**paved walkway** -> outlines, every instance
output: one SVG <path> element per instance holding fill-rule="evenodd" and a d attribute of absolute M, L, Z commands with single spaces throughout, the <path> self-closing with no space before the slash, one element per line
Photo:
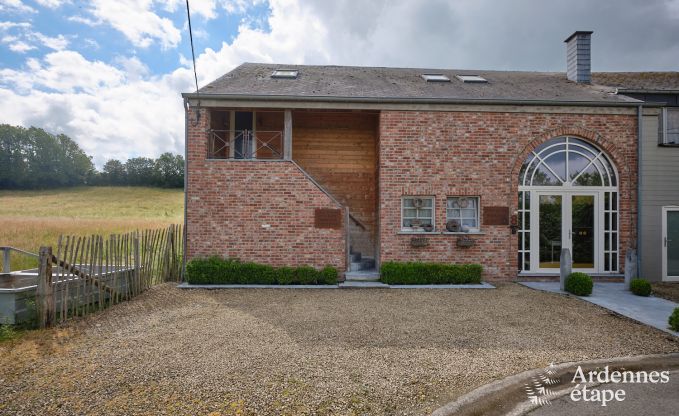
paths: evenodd
<path fill-rule="evenodd" d="M 679 304 L 671 301 L 653 296 L 647 297 L 637 296 L 624 289 L 624 283 L 595 282 L 592 295 L 578 298 L 595 304 L 632 319 L 679 337 L 679 332 L 671 331 L 668 326 L 668 318 Z M 555 293 L 566 294 L 566 292 L 560 291 L 560 282 L 519 282 L 525 286 L 538 290 Z"/>

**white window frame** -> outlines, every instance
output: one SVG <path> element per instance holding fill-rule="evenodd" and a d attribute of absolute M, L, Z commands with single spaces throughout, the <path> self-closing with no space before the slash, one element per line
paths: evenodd
<path fill-rule="evenodd" d="M 573 179 L 565 182 L 547 166 L 557 179 L 562 183 L 558 185 L 533 185 L 532 180 L 535 174 L 523 169 L 519 181 L 518 192 L 529 192 L 529 198 L 524 204 L 521 214 L 527 214 L 531 217 L 528 223 L 524 220 L 520 232 L 529 233 L 529 249 L 524 248 L 519 250 L 524 261 L 528 255 L 530 270 L 523 269 L 524 264 L 519 264 L 520 272 L 526 274 L 534 273 L 541 274 L 558 273 L 558 269 L 540 268 L 539 258 L 539 235 L 540 231 L 539 204 L 539 195 L 562 195 L 562 248 L 571 248 L 572 195 L 595 195 L 594 240 L 595 260 L 594 269 L 574 269 L 574 271 L 581 271 L 589 273 L 614 274 L 620 270 L 620 232 L 621 199 L 619 187 L 620 177 L 616 167 L 604 151 L 590 143 L 597 151 L 587 156 L 592 164 L 595 160 L 606 161 L 602 169 L 595 165 L 603 180 L 603 186 L 592 186 L 572 185 L 585 170 Z M 554 143 L 532 153 L 534 158 L 529 163 L 539 164 L 550 157 L 549 149 L 566 144 L 566 153 L 574 149 L 582 154 L 579 144 L 570 142 L 570 138 L 584 140 L 575 136 L 560 136 L 552 139 L 566 138 L 567 140 Z M 604 208 L 607 192 L 611 199 L 608 208 Z M 566 175 L 570 176 L 569 160 L 567 156 L 566 161 Z M 608 249 L 604 251 L 606 239 L 610 242 Z M 610 267 L 614 265 L 611 256 L 615 256 L 615 267 Z M 525 203 L 529 203 L 530 208 L 525 210 Z M 612 202 L 615 193 L 616 203 Z M 608 253 L 609 263 L 605 262 Z"/>
<path fill-rule="evenodd" d="M 660 126 L 659 124 L 660 129 L 659 134 L 659 144 L 669 146 L 679 146 L 679 142 L 668 142 L 668 110 L 679 112 L 679 107 L 663 107 L 661 110 L 660 121 L 659 119 Z"/>
<path fill-rule="evenodd" d="M 446 223 L 451 220 L 459 220 L 460 224 L 461 232 L 476 233 L 481 232 L 480 215 L 480 196 L 455 195 L 446 197 Z M 476 201 L 475 218 L 467 217 L 463 217 L 461 212 L 459 217 L 451 217 L 448 212 L 453 209 L 457 209 L 461 211 L 462 209 L 470 209 L 468 208 L 448 208 L 448 202 L 453 199 L 460 199 L 465 198 Z M 467 231 L 462 231 L 462 224 L 463 220 L 467 220 L 472 218 L 476 223 L 476 227 L 471 228 Z"/>
<path fill-rule="evenodd" d="M 406 195 L 401 197 L 401 231 L 404 232 L 430 233 L 434 233 L 436 230 L 436 207 L 436 198 L 432 196 Z M 431 219 L 432 231 L 426 231 L 421 227 L 404 227 L 404 220 L 409 219 L 421 219 L 423 218 L 418 216 L 414 217 L 405 217 L 405 201 L 409 199 L 418 199 L 431 200 Z M 428 207 L 421 209 L 429 209 Z M 413 209 L 419 210 L 419 208 L 415 208 Z"/>
<path fill-rule="evenodd" d="M 449 82 L 451 81 L 449 77 L 443 74 L 437 73 L 430 73 L 426 74 L 422 74 L 422 77 L 425 81 L 430 82 Z"/>
<path fill-rule="evenodd" d="M 668 248 L 668 239 L 667 221 L 669 212 L 679 211 L 679 206 L 662 206 L 661 231 L 661 236 L 662 240 L 661 243 L 662 251 L 661 255 L 662 259 L 662 281 L 667 282 L 679 282 L 679 276 L 670 276 L 668 272 L 667 254 Z"/>

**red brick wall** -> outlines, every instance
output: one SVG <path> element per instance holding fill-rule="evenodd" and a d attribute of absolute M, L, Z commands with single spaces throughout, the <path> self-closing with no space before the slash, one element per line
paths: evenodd
<path fill-rule="evenodd" d="M 485 279 L 510 279 L 516 277 L 517 265 L 517 236 L 512 234 L 508 226 L 489 226 L 483 224 L 483 206 L 508 206 L 511 214 L 517 209 L 518 176 L 521 163 L 533 148 L 550 138 L 565 135 L 580 136 L 606 150 L 618 170 L 620 199 L 620 258 L 621 272 L 626 248 L 635 245 L 636 207 L 636 115 L 622 115 L 464 112 L 419 112 L 383 111 L 380 116 L 379 177 L 381 261 L 398 260 L 415 260 L 460 263 L 474 262 L 484 265 Z M 467 195 L 480 197 L 482 235 L 471 236 L 477 243 L 473 248 L 457 248 L 457 235 L 429 235 L 430 246 L 425 248 L 410 248 L 411 236 L 399 234 L 401 217 L 401 199 L 403 195 L 436 196 L 436 231 L 445 230 L 445 203 L 447 196 Z"/>
<path fill-rule="evenodd" d="M 318 268 L 331 264 L 341 271 L 345 270 L 345 242 L 343 229 L 320 229 L 314 227 L 314 208 L 338 208 L 336 204 L 305 177 L 303 173 L 291 162 L 269 161 L 206 160 L 206 128 L 209 124 L 207 111 L 202 110 L 199 124 L 194 126 L 195 114 L 189 113 L 187 211 L 187 258 L 215 255 L 232 257 L 274 265 L 311 265 Z M 271 228 L 262 228 L 263 224 L 269 224 Z"/>

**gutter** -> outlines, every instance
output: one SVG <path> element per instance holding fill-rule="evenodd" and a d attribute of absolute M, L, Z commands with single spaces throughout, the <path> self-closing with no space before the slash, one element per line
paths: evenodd
<path fill-rule="evenodd" d="M 636 258 L 637 276 L 632 276 L 635 277 L 641 276 L 641 248 L 642 244 L 641 233 L 642 212 L 641 214 L 642 200 L 642 191 L 641 187 L 642 179 L 642 157 L 643 135 L 643 105 L 639 104 L 637 108 L 637 134 L 638 138 L 637 153 L 637 170 L 638 174 L 637 183 L 637 248 L 637 260 Z"/>
<path fill-rule="evenodd" d="M 389 97 L 364 97 L 320 96 L 280 95 L 237 94 L 181 93 L 185 99 L 208 99 L 242 101 L 265 101 L 269 102 L 282 101 L 305 102 L 350 103 L 404 104 L 474 104 L 497 105 L 544 105 L 561 106 L 566 105 L 612 107 L 637 107 L 641 101 L 636 99 L 628 102 L 582 101 L 548 100 L 490 99 L 431 98 Z M 649 104 L 660 108 L 663 104 Z"/>
<path fill-rule="evenodd" d="M 183 238 L 182 269 L 182 280 L 183 282 L 186 274 L 187 250 L 187 222 L 188 180 L 188 175 L 189 171 L 188 166 L 188 128 L 189 118 L 188 114 L 189 104 L 188 99 L 184 97 L 185 121 L 185 133 L 184 164 L 184 229 L 182 240 Z"/>
<path fill-rule="evenodd" d="M 641 94 L 663 94 L 670 95 L 679 94 L 679 89 L 629 89 L 619 88 L 615 90 L 620 94 L 630 93 Z"/>

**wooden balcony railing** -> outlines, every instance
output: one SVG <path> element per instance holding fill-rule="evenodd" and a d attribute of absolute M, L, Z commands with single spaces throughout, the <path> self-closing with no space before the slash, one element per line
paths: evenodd
<path fill-rule="evenodd" d="M 283 131 L 217 130 L 212 129 L 208 131 L 208 159 L 249 159 L 280 160 L 284 158 Z"/>

